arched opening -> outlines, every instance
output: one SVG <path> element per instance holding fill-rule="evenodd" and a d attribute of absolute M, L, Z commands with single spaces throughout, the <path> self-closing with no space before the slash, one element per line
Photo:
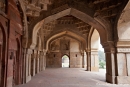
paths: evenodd
<path fill-rule="evenodd" d="M 82 68 L 82 56 L 80 48 L 81 50 L 81 43 L 82 45 L 84 44 L 80 42 L 80 40 L 74 38 L 74 37 L 67 35 L 62 35 L 60 36 L 59 36 L 53 39 L 48 42 L 50 44 L 48 44 L 49 46 L 47 55 L 47 59 L 46 64 L 47 62 L 47 68 L 49 67 L 53 68 L 53 67 L 57 68 L 56 67 L 60 68 L 59 67 L 61 68 L 62 66 L 62 58 L 65 53 L 69 58 L 69 62 L 70 68 Z"/>
<path fill-rule="evenodd" d="M 62 56 L 62 68 L 69 68 L 70 64 L 69 61 L 70 61 L 68 56 L 67 55 L 63 55 L 65 56 Z"/>
<path fill-rule="evenodd" d="M 102 47 L 99 34 L 97 30 L 96 29 L 92 29 L 90 33 L 91 37 L 91 71 L 98 71 L 98 73 L 102 78 L 101 77 L 102 81 L 105 81 L 106 69 L 106 62 L 104 50 Z"/>
<path fill-rule="evenodd" d="M 107 42 L 107 38 L 108 34 L 106 31 L 107 31 L 100 23 L 91 17 L 89 15 L 82 12 L 76 9 L 70 8 L 68 9 L 67 9 L 61 12 L 56 13 L 55 15 L 51 15 L 42 19 L 40 19 L 42 20 L 38 22 L 34 25 L 31 26 L 33 26 L 32 33 L 33 34 L 29 34 L 33 36 L 30 36 L 32 40 L 31 46 L 29 43 L 30 47 L 30 48 L 34 49 L 36 45 L 37 38 L 36 37 L 37 33 L 41 27 L 44 25 L 42 24 L 46 24 L 54 20 L 56 20 L 65 16 L 72 16 L 77 18 L 78 19 L 82 20 L 84 22 L 89 24 L 90 25 L 91 25 L 96 28 L 102 38 L 101 39 L 102 44 L 103 42 Z M 84 16 L 79 16 L 82 15 Z M 90 21 L 91 19 L 91 23 Z"/>
<path fill-rule="evenodd" d="M 106 57 L 104 51 L 104 49 L 100 43 L 100 37 L 99 39 L 99 45 L 97 46 L 99 46 L 98 50 L 98 54 L 99 68 L 99 73 L 101 73 L 101 74 L 104 79 L 105 82 L 106 69 Z"/>
<path fill-rule="evenodd" d="M 62 13 L 59 17 L 60 12 L 54 15 L 48 17 L 37 23 L 33 29 L 32 34 L 32 42 L 30 48 L 33 49 L 35 48 L 37 39 L 36 37 L 37 33 L 40 30 L 38 29 L 44 28 L 42 29 L 46 29 L 46 25 L 45 28 L 42 26 L 48 24 L 49 22 L 53 22 L 54 20 L 58 20 L 60 18 L 67 16 L 72 16 L 78 19 L 83 22 L 86 23 L 92 27 L 96 28 L 97 32 L 98 31 L 101 38 L 101 41 L 99 41 L 103 44 L 106 44 L 109 36 L 108 37 L 109 33 L 108 35 L 109 31 L 108 33 L 109 30 L 106 30 L 106 27 L 101 24 L 96 20 L 90 17 L 89 18 L 88 15 L 81 12 L 75 9 L 74 9 L 71 8 L 64 11 L 67 12 L 67 14 L 62 11 L 63 15 Z M 89 57 L 87 62 L 88 68 L 86 69 L 91 68 L 88 71 L 90 70 L 91 71 L 95 70 L 96 71 L 99 69 L 98 64 L 99 63 L 96 63 L 96 67 L 94 63 L 93 67 L 91 67 L 93 63 L 91 63 L 91 51 L 95 51 L 95 48 L 91 50 L 91 46 L 87 47 L 87 48 L 82 46 L 83 49 L 77 50 L 79 51 L 77 52 L 81 51 L 82 51 L 82 52 L 79 53 L 79 57 L 78 54 L 76 57 L 76 53 L 75 51 L 75 55 L 72 55 L 74 60 L 76 61 L 76 59 L 77 59 L 81 60 L 82 58 L 83 51 L 84 50 L 87 50 L 87 56 Z M 50 37 L 49 40 L 47 37 L 46 42 L 47 44 L 44 45 L 48 45 L 45 47 L 44 46 L 44 50 L 48 51 L 48 53 L 52 54 L 48 56 L 50 57 L 47 58 L 47 67 L 61 67 L 61 62 L 58 61 L 58 62 L 53 61 L 50 59 L 53 59 L 57 61 L 58 56 L 60 56 L 61 59 L 61 55 L 60 53 L 57 55 L 56 56 L 55 52 L 58 52 L 60 51 L 57 51 L 57 49 L 53 50 L 53 49 L 50 50 L 54 51 L 56 51 L 51 53 L 49 52 L 51 51 L 46 50 L 49 48 L 46 48 L 48 46 L 49 41 Z M 78 28 L 80 33 L 81 30 L 82 34 L 83 34 L 87 32 L 87 34 L 88 35 L 84 36 L 88 41 L 88 36 L 90 27 L 87 28 L 89 28 L 86 32 L 86 29 L 84 28 L 80 28 L 80 27 Z M 75 62 L 73 62 L 72 66 L 71 65 L 71 63 L 70 64 L 70 67 L 75 67 L 81 67 L 82 63 L 81 65 L 82 62 L 79 62 L 79 64 Z M 96 47 L 96 57 L 98 57 L 98 51 Z M 90 22 L 90 21 L 88 23 L 88 20 L 85 20 L 88 18 L 91 20 L 94 20 Z M 85 16 L 84 17 L 83 19 L 80 15 L 81 14 Z M 68 23 L 65 22 L 64 23 L 62 22 L 64 25 Z M 63 30 L 65 33 L 63 34 L 69 33 Z M 78 14 L 75 15 L 76 12 L 80 14 L 78 15 Z M 91 42 L 90 40 L 87 44 L 88 46 L 88 43 L 91 43 Z M 71 55 L 70 56 L 70 62 L 71 62 Z M 52 30 L 48 28 L 47 30 L 51 30 L 50 31 Z M 56 31 L 51 31 L 53 32 L 52 34 Z M 80 23 L 76 23 L 74 24 L 78 24 Z M 64 28 L 60 28 L 58 29 L 62 29 Z M 77 25 L 80 26 L 82 25 Z M 84 19 L 85 17 L 86 19 Z M 65 25 L 64 27 L 66 27 Z M 59 36 L 58 34 L 57 36 Z M 91 38 L 89 39 L 91 40 Z M 90 45 L 92 44 L 89 44 Z M 51 66 L 48 66 L 49 65 Z"/>
<path fill-rule="evenodd" d="M 21 64 L 20 53 L 21 53 L 20 49 L 21 49 L 20 42 L 17 37 L 16 42 L 16 46 L 17 44 L 16 48 L 18 48 L 12 52 L 11 51 L 11 55 L 15 56 L 14 57 L 13 64 L 13 86 L 17 85 L 21 83 Z"/>
<path fill-rule="evenodd" d="M 4 28 L 0 22 L 0 87 L 4 87 L 5 83 L 6 85 L 5 80 L 6 76 L 5 71 L 6 73 L 6 67 L 1 67 L 5 65 L 6 51 L 6 45 L 7 47 L 6 39 L 7 41 L 6 36 L 6 32 Z"/>

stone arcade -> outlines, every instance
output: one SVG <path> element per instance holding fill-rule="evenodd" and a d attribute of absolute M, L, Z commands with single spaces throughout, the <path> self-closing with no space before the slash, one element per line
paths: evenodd
<path fill-rule="evenodd" d="M 100 36 L 100 42 L 104 49 L 106 57 L 106 81 L 115 84 L 125 84 L 130 83 L 130 27 L 129 29 L 130 22 L 130 18 L 129 13 L 130 15 L 129 7 L 130 5 L 129 0 L 0 0 L 0 87 L 10 87 L 21 84 L 24 84 L 30 81 L 32 76 L 34 76 L 48 67 L 54 68 L 58 67 L 62 67 L 62 56 L 66 54 L 69 58 L 70 64 L 69 68 L 86 68 L 87 71 L 99 71 L 98 64 L 98 40 Z"/>

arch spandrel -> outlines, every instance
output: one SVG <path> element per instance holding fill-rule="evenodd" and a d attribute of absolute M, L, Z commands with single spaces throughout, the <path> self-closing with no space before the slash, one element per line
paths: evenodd
<path fill-rule="evenodd" d="M 130 41 L 130 36 L 129 38 L 130 32 L 130 13 L 129 9 L 130 5 L 130 1 L 129 0 L 126 6 L 122 12 L 122 13 L 118 21 L 117 28 L 118 33 L 118 37 L 119 41 Z"/>

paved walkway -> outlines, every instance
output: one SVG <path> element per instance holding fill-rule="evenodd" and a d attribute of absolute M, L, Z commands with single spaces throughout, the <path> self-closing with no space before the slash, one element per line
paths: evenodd
<path fill-rule="evenodd" d="M 99 72 L 89 72 L 85 71 L 85 69 L 68 68 L 59 68 L 51 69 L 53 68 L 49 68 L 45 70 L 46 71 L 41 72 L 35 76 L 31 78 L 33 79 L 32 80 L 26 84 L 17 86 L 15 87 L 130 87 L 130 84 L 124 84 L 126 85 L 119 84 L 121 85 L 110 84 L 105 82 L 105 73 Z M 103 71 L 105 70 L 100 70 Z"/>

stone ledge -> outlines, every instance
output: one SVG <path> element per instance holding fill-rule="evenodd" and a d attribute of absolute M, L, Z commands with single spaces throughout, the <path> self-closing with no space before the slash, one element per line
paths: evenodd
<path fill-rule="evenodd" d="M 91 67 L 91 71 L 94 72 L 99 72 L 99 67 Z"/>
<path fill-rule="evenodd" d="M 126 47 L 128 48 L 125 47 L 123 48 L 117 48 L 117 52 L 122 53 L 130 53 L 130 48 Z"/>
<path fill-rule="evenodd" d="M 130 47 L 130 41 L 119 41 L 118 43 L 117 41 L 116 47 Z"/>
<path fill-rule="evenodd" d="M 129 84 L 130 82 L 130 76 L 117 76 L 116 79 L 116 83 L 119 84 Z"/>
<path fill-rule="evenodd" d="M 26 77 L 26 83 L 28 83 L 31 79 L 31 75 L 27 76 Z"/>

